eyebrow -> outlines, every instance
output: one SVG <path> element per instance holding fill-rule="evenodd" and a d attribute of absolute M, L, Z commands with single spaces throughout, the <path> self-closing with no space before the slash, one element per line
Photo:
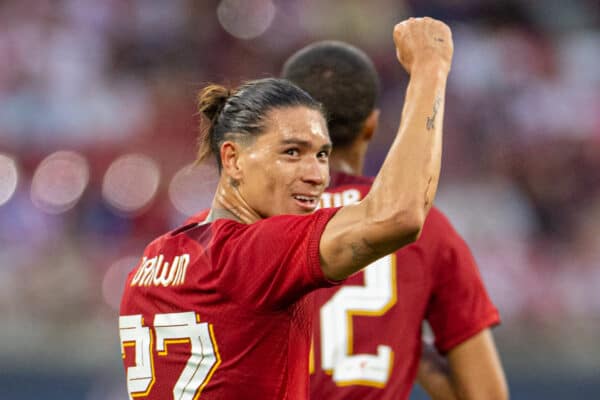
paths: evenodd
<path fill-rule="evenodd" d="M 283 145 L 295 144 L 301 147 L 310 147 L 311 145 L 312 144 L 308 141 L 299 139 L 295 139 L 291 138 L 293 139 L 285 139 L 280 142 Z M 321 150 L 324 150 L 329 151 L 333 148 L 331 143 L 327 143 L 322 146 L 321 145 Z"/>

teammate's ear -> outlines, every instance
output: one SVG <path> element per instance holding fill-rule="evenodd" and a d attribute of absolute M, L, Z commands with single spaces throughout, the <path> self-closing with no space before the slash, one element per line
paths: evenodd
<path fill-rule="evenodd" d="M 242 175 L 242 170 L 240 166 L 240 147 L 238 143 L 231 141 L 226 141 L 222 143 L 220 149 L 220 153 L 222 165 L 222 169 L 225 174 L 230 177 L 237 180 L 241 179 Z"/>
<path fill-rule="evenodd" d="M 367 142 L 371 140 L 377 129 L 379 121 L 380 110 L 376 108 L 369 115 L 366 119 L 363 128 L 361 135 L 362 139 Z"/>

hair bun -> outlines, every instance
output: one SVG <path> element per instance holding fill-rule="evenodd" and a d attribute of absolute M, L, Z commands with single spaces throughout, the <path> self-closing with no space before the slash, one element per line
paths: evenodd
<path fill-rule="evenodd" d="M 220 85 L 212 84 L 203 89 L 198 96 L 198 111 L 208 119 L 214 122 L 223 109 L 228 99 L 231 95 L 232 91 Z"/>

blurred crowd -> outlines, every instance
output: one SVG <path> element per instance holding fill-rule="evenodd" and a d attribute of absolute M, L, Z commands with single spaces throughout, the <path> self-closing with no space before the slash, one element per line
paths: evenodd
<path fill-rule="evenodd" d="M 194 109 L 196 91 L 210 81 L 234 85 L 243 80 L 278 74 L 283 61 L 291 52 L 313 40 L 334 38 L 348 41 L 366 50 L 381 73 L 382 91 L 379 102 L 383 119 L 371 149 L 366 173 L 376 174 L 398 125 L 407 78 L 396 60 L 391 35 L 394 23 L 410 15 L 430 15 L 447 21 L 454 31 L 455 57 L 449 85 L 445 121 L 445 151 L 441 185 L 437 201 L 469 243 L 479 263 L 486 284 L 508 327 L 523 322 L 551 326 L 600 314 L 600 203 L 600 4 L 596 1 L 389 0 L 364 1 L 204 0 L 135 1 L 131 0 L 12 0 L 0 2 L 0 278 L 0 355 L 44 353 L 51 364 L 70 349 L 69 364 L 88 365 L 116 351 L 116 313 L 125 276 L 149 240 L 184 221 L 186 217 L 209 205 L 216 177 L 213 165 L 193 166 L 198 121 Z"/>

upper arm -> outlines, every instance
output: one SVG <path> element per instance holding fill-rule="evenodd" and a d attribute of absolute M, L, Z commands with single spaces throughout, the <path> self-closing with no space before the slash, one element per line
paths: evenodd
<path fill-rule="evenodd" d="M 331 218 L 322 234 L 319 245 L 321 261 L 321 267 L 326 277 L 333 280 L 340 280 L 345 278 L 376 260 L 395 251 L 399 248 L 416 240 L 420 232 L 420 225 L 411 220 L 408 216 L 405 220 L 401 220 L 381 218 L 378 220 L 374 217 L 375 213 L 370 210 L 370 204 L 367 197 L 364 200 L 356 204 L 343 207 Z"/>
<path fill-rule="evenodd" d="M 468 400 L 504 400 L 509 398 L 508 389 L 503 369 L 490 329 L 486 329 L 451 349 L 447 355 L 451 376 L 458 398 Z"/>
<path fill-rule="evenodd" d="M 233 299 L 253 306 L 258 309 L 266 309 L 285 306 L 291 304 L 307 293 L 328 284 L 320 269 L 319 239 L 326 223 L 335 210 L 326 210 L 307 216 L 282 216 L 269 218 L 250 225 L 228 223 L 221 230 L 229 230 L 210 246 L 213 267 L 217 276 L 219 288 Z"/>

